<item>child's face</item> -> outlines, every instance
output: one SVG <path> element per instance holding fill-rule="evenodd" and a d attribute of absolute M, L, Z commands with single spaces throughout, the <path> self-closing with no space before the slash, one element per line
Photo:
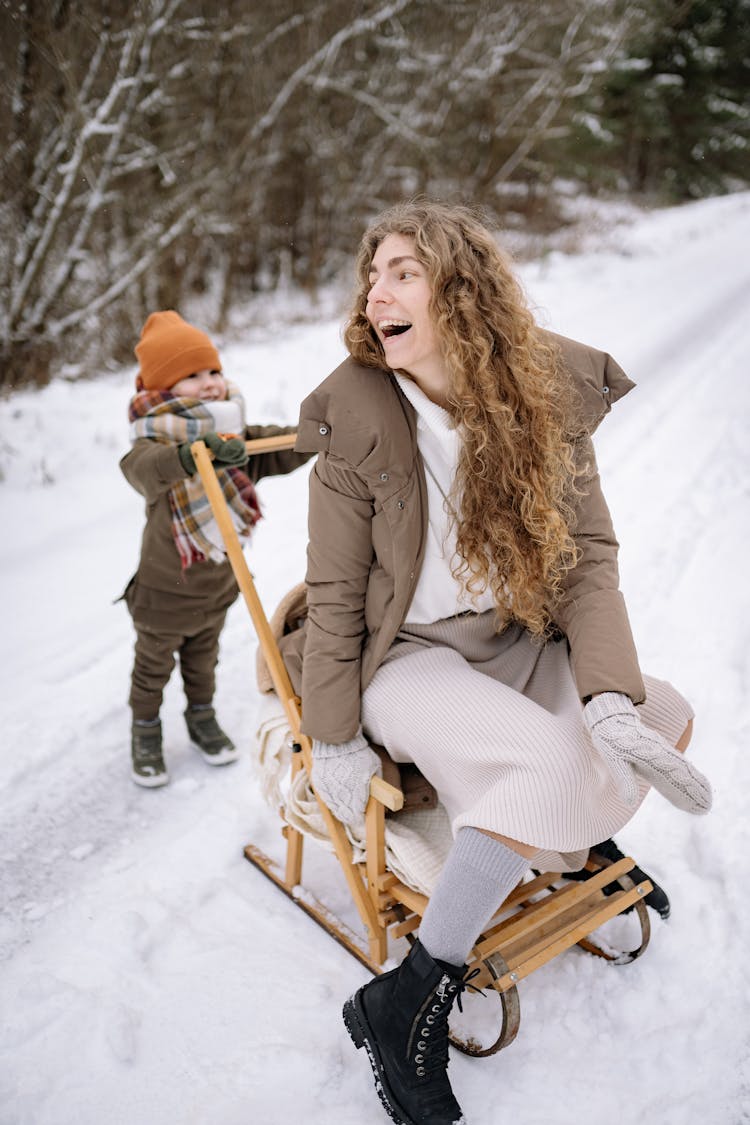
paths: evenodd
<path fill-rule="evenodd" d="M 179 397 L 188 397 L 195 398 L 205 401 L 221 401 L 225 399 L 227 394 L 226 382 L 221 372 L 210 369 L 203 369 L 181 379 L 170 388 L 171 393 Z"/>

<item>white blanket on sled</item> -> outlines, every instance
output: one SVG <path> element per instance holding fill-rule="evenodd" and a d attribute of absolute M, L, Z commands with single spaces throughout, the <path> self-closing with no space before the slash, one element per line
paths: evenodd
<path fill-rule="evenodd" d="M 257 755 L 256 760 L 265 799 L 292 826 L 332 850 L 332 846 L 305 770 L 298 771 L 294 783 L 290 785 L 291 733 L 281 702 L 273 692 L 264 696 L 258 718 L 256 733 Z M 430 895 L 453 841 L 449 818 L 442 804 L 433 809 L 417 809 L 400 812 L 397 816 L 387 816 L 385 823 L 386 866 L 403 882 L 422 894 Z M 356 863 L 365 860 L 365 842 L 347 830 Z"/>

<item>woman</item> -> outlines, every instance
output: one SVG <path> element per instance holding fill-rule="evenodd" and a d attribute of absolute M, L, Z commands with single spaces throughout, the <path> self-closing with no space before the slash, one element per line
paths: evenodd
<path fill-rule="evenodd" d="M 344 334 L 350 357 L 302 405 L 297 449 L 320 452 L 310 485 L 307 591 L 309 615 L 303 636 L 289 637 L 285 659 L 302 692 L 303 728 L 313 741 L 313 785 L 335 814 L 347 824 L 362 818 L 370 780 L 379 763 L 367 740 L 383 744 L 396 761 L 413 761 L 436 788 L 451 817 L 455 841 L 420 926 L 419 939 L 399 968 L 366 984 L 345 1004 L 344 1018 L 356 1046 L 366 1045 L 381 1099 L 394 1121 L 443 1125 L 463 1119 L 447 1078 L 447 1018 L 460 991 L 471 946 L 529 865 L 580 870 L 591 847 L 623 827 L 652 784 L 674 804 L 694 814 L 709 811 L 710 785 L 681 755 L 689 740 L 693 712 L 671 685 L 641 675 L 618 579 L 616 540 L 600 487 L 590 435 L 601 418 L 633 385 L 609 356 L 538 328 L 491 233 L 465 208 L 419 202 L 393 208 L 366 233 L 358 256 L 356 301 Z"/>

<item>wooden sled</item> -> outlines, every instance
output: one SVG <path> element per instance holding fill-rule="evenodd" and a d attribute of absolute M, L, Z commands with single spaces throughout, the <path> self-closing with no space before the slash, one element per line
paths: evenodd
<path fill-rule="evenodd" d="M 556 871 L 539 874 L 514 888 L 476 943 L 468 967 L 478 971 L 471 984 L 477 989 L 492 988 L 502 1003 L 499 1033 L 488 1047 L 453 1031 L 451 1040 L 462 1052 L 482 1058 L 512 1043 L 520 1023 L 519 982 L 574 944 L 620 966 L 642 955 L 650 938 L 650 925 L 644 898 L 653 888 L 648 879 L 637 884 L 628 876 L 635 863 L 629 856 L 613 864 L 592 855 L 587 866 L 593 874 L 587 881 L 564 881 Z M 344 828 L 318 797 L 318 805 L 365 934 L 357 934 L 305 888 L 302 880 L 304 835 L 286 822 L 281 828 L 287 847 L 283 868 L 251 843 L 244 848 L 245 857 L 374 974 L 380 973 L 388 956 L 389 938 L 413 941 L 428 900 L 403 882 L 386 865 L 385 836 L 386 809 L 396 814 L 403 806 L 403 792 L 378 777 L 373 777 L 366 814 L 366 861 L 356 864 Z M 276 641 L 261 604 L 205 444 L 199 440 L 190 447 L 226 546 L 227 554 L 248 609 L 279 700 L 283 705 L 293 738 L 292 775 L 312 767 L 311 741 L 300 731 L 300 700 L 294 693 Z M 612 952 L 591 936 L 599 927 L 632 906 L 640 926 L 640 945 L 626 952 Z M 249 454 L 293 447 L 295 434 L 246 442 Z"/>

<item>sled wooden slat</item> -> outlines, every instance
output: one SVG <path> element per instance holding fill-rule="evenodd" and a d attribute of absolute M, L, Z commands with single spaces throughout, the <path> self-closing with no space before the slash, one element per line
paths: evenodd
<path fill-rule="evenodd" d="M 496 935 L 502 935 L 504 944 L 508 944 L 527 933 L 532 918 L 535 926 L 540 927 L 582 902 L 588 901 L 601 886 L 626 873 L 632 866 L 632 862 L 626 858 L 593 876 L 588 881 L 568 884 L 542 900 L 531 903 L 526 909 L 489 928 L 485 939 L 477 944 L 477 950 L 481 957 L 483 950 L 489 951 L 489 944 Z"/>
<path fill-rule="evenodd" d="M 287 824 L 284 836 L 287 842 L 285 877 L 286 885 L 295 886 L 299 884 L 302 877 L 303 849 L 304 839 L 301 832 Z M 293 776 L 298 772 L 302 764 L 293 759 L 292 768 Z"/>
<path fill-rule="evenodd" d="M 605 922 L 616 916 L 629 906 L 641 902 L 641 897 L 653 888 L 648 881 L 628 891 L 622 891 L 607 898 L 592 911 L 587 903 L 578 912 L 577 920 L 562 925 L 558 932 L 550 928 L 546 933 L 544 928 L 528 933 L 509 945 L 501 941 L 499 949 L 508 966 L 509 972 L 492 983 L 499 992 L 515 986 L 518 982 L 562 952 L 576 944 Z"/>
<path fill-rule="evenodd" d="M 296 441 L 297 434 L 284 434 L 263 438 L 251 439 L 245 442 L 246 449 L 249 454 L 264 453 L 262 452 L 289 450 L 293 448 Z"/>
<path fill-rule="evenodd" d="M 391 927 L 390 932 L 392 936 L 396 939 L 407 936 L 417 929 L 420 923 L 421 919 L 418 915 L 412 914 L 411 916 Z"/>
<path fill-rule="evenodd" d="M 428 898 L 414 889 L 399 882 L 390 888 L 391 893 L 395 899 L 401 903 L 414 913 L 422 916 L 426 907 L 428 902 Z"/>
<path fill-rule="evenodd" d="M 528 902 L 537 894 L 547 889 L 561 878 L 560 874 L 547 872 L 536 876 L 530 880 L 518 884 L 506 899 L 503 905 L 503 909 L 518 904 Z"/>
<path fill-rule="evenodd" d="M 374 939 L 371 938 L 371 953 L 380 964 L 386 960 L 388 953 L 387 927 L 394 919 L 389 917 L 389 909 L 392 902 L 391 894 L 380 890 L 380 879 L 386 873 L 385 850 L 385 811 L 383 805 L 375 798 L 371 796 L 368 802 L 365 815 L 366 849 L 365 876 L 371 899 L 378 921 L 379 929 Z"/>
<path fill-rule="evenodd" d="M 647 880 L 635 886 L 628 875 L 634 866 L 632 858 L 601 868 L 589 862 L 590 879 L 561 884 L 560 873 L 544 872 L 514 888 L 475 945 L 470 965 L 480 970 L 475 982 L 479 986 L 491 985 L 502 1003 L 502 1024 L 495 1042 L 486 1047 L 451 1036 L 451 1041 L 464 1052 L 482 1058 L 508 1045 L 517 1033 L 521 1015 L 516 984 L 575 943 L 610 960 L 625 963 L 643 953 L 651 933 L 643 898 L 653 888 Z M 372 973 L 380 973 L 388 956 L 388 939 L 414 938 L 429 898 L 408 886 L 386 867 L 385 809 L 396 812 L 403 806 L 403 793 L 377 776 L 373 778 L 365 819 L 365 860 L 356 864 L 345 829 L 318 797 L 320 812 L 364 930 L 364 939 L 303 887 L 304 836 L 296 827 L 282 823 L 286 852 L 284 869 L 251 843 L 244 848 L 245 857 Z M 196 441 L 191 449 L 215 518 L 223 536 L 228 557 L 252 620 L 276 693 L 283 706 L 296 751 L 292 756 L 293 775 L 312 768 L 312 748 L 309 738 L 301 732 L 300 706 L 258 595 L 214 469 L 210 453 L 202 441 Z M 608 953 L 591 936 L 602 924 L 633 905 L 641 925 L 642 942 L 637 950 L 621 954 Z M 296 434 L 245 442 L 249 454 L 293 448 Z M 619 888 L 605 896 L 602 887 L 618 882 Z"/>
<path fill-rule="evenodd" d="M 640 907 L 639 916 L 646 940 L 649 927 L 642 901 L 653 885 L 647 880 L 628 888 L 619 890 L 606 897 L 601 892 L 602 887 L 627 875 L 633 866 L 633 860 L 627 857 L 595 874 L 588 881 L 566 885 L 553 890 L 541 900 L 489 927 L 475 947 L 476 961 L 482 961 L 493 953 L 500 952 L 511 972 L 493 981 L 494 987 L 500 991 L 509 988 L 562 951 L 577 944 L 595 929 L 630 906 Z M 589 941 L 587 949 L 614 960 L 593 943 Z M 625 963 L 641 953 L 646 943 L 634 953 L 620 955 Z M 510 898 L 503 904 L 502 911 L 510 904 Z M 524 889 L 533 885 L 523 884 Z"/>

